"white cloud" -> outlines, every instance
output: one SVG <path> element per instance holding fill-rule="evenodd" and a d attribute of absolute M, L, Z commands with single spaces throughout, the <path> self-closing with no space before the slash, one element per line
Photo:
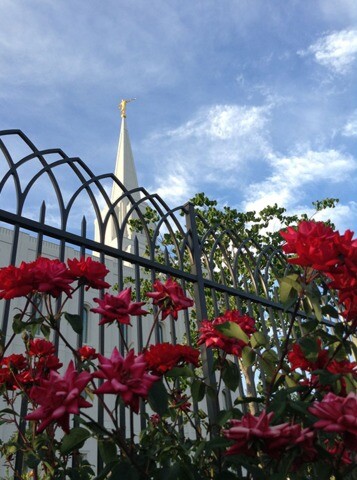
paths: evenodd
<path fill-rule="evenodd" d="M 166 178 L 159 177 L 156 182 L 156 191 L 161 198 L 171 206 L 173 205 L 175 206 L 185 202 L 188 200 L 193 189 L 193 184 L 190 185 L 188 179 L 186 178 L 183 170 L 179 168 L 176 172 L 170 173 Z"/>
<path fill-rule="evenodd" d="M 319 39 L 313 44 L 309 46 L 307 50 L 299 51 L 298 54 L 303 55 L 313 54 L 316 62 L 323 66 L 324 66 L 337 73 L 343 74 L 349 70 L 356 58 L 357 54 L 357 30 L 351 29 L 349 30 L 344 30 L 325 35 Z"/>
<path fill-rule="evenodd" d="M 186 138 L 191 137 L 202 138 L 219 139 L 224 140 L 233 138 L 242 137 L 262 132 L 264 126 L 266 126 L 269 107 L 265 106 L 255 107 L 242 106 L 236 105 L 216 105 L 209 108 L 202 109 L 194 118 L 178 128 L 167 132 L 165 135 L 176 138 Z"/>
<path fill-rule="evenodd" d="M 352 230 L 357 228 L 356 222 L 357 214 L 357 202 L 351 201 L 346 204 L 338 203 L 335 208 L 330 208 L 317 213 L 314 217 L 316 220 L 320 220 L 325 221 L 329 219 L 335 224 L 336 229 L 343 233 L 348 229 Z M 355 230 L 356 235 L 357 231 Z"/>
<path fill-rule="evenodd" d="M 303 154 L 295 155 L 288 157 L 279 157 L 275 155 L 271 155 L 269 159 L 271 165 L 272 173 L 267 179 L 261 182 L 250 185 L 248 189 L 250 197 L 245 199 L 244 206 L 244 210 L 260 210 L 266 206 L 276 203 L 289 208 L 296 205 L 299 201 L 304 199 L 304 189 L 312 185 L 318 186 L 319 182 L 338 183 L 345 181 L 357 168 L 357 162 L 353 157 L 335 150 L 318 151 L 308 150 Z"/>
<path fill-rule="evenodd" d="M 179 127 L 152 135 L 145 143 L 146 155 L 150 157 L 156 158 L 156 171 L 161 172 L 155 178 L 153 190 L 158 191 L 171 205 L 173 199 L 186 200 L 207 184 L 222 186 L 222 179 L 224 175 L 224 186 L 232 188 L 237 185 L 246 171 L 250 168 L 251 162 L 257 161 L 266 156 L 270 153 L 269 130 L 269 115 L 272 105 L 268 104 L 263 106 L 217 105 L 203 108 L 188 121 Z M 236 175 L 239 168 L 240 176 Z M 165 151 L 165 157 L 160 153 Z"/>
<path fill-rule="evenodd" d="M 353 114 L 344 126 L 341 132 L 343 136 L 350 137 L 357 137 L 357 109 Z"/>

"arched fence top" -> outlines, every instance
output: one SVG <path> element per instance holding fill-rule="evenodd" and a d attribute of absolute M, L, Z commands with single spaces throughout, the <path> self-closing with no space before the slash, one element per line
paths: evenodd
<path fill-rule="evenodd" d="M 12 187 L 13 198 L 5 203 L 13 205 L 13 212 L 1 210 L 1 220 L 35 231 L 72 244 L 126 261 L 190 282 L 197 280 L 195 263 L 199 262 L 203 288 L 213 288 L 230 295 L 242 296 L 266 305 L 283 308 L 276 300 L 276 278 L 285 274 L 289 268 L 281 251 L 268 246 L 260 247 L 253 238 L 242 238 L 223 225 L 210 225 L 198 209 L 189 208 L 189 204 L 170 208 L 162 198 L 140 187 L 129 191 L 113 173 L 95 175 L 82 159 L 70 157 L 60 148 L 39 150 L 21 130 L 5 130 L 0 132 L 1 171 L 5 171 L 0 181 L 0 197 Z M 16 141 L 24 144 L 22 150 L 28 153 L 16 161 L 11 150 L 11 141 L 16 136 Z M 72 225 L 70 220 L 82 195 L 81 220 Z M 135 237 L 141 246 L 136 252 L 125 247 L 125 237 L 130 235 L 132 247 Z M 49 221 L 49 206 L 58 212 L 57 226 L 53 227 Z M 114 201 L 108 192 L 114 182 L 121 192 Z M 111 228 L 117 243 L 106 244 L 106 239 Z M 91 227 L 95 222 L 98 233 L 97 239 L 90 238 Z M 31 204 L 31 194 L 35 196 L 38 210 L 35 215 Z M 65 169 L 65 184 L 60 173 L 60 169 Z M 54 204 L 49 205 L 50 194 Z M 25 179 L 20 177 L 26 171 Z M 191 229 L 194 222 L 195 232 Z"/>

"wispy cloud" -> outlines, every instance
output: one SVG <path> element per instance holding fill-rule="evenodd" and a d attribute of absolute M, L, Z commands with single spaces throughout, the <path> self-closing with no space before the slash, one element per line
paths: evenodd
<path fill-rule="evenodd" d="M 330 220 L 335 224 L 336 228 L 343 232 L 349 229 L 353 228 L 353 221 L 350 220 L 357 218 L 357 202 L 351 201 L 343 205 L 342 203 L 337 204 L 335 208 L 330 208 L 317 213 L 314 219 L 323 221 Z"/>
<path fill-rule="evenodd" d="M 336 73 L 343 74 L 349 70 L 356 59 L 357 55 L 357 30 L 353 29 L 349 29 L 324 35 L 313 44 L 309 46 L 307 50 L 302 50 L 297 53 L 303 56 L 306 55 L 313 55 L 316 62 Z"/>
<path fill-rule="evenodd" d="M 357 111 L 356 109 L 344 126 L 341 132 L 343 136 L 350 137 L 357 137 Z"/>
<path fill-rule="evenodd" d="M 50 90 L 63 89 L 68 85 L 81 83 L 82 87 L 103 82 L 111 88 L 119 85 L 124 90 L 146 91 L 152 84 L 156 86 L 169 85 L 178 75 L 181 56 L 177 55 L 179 47 L 178 39 L 185 39 L 185 25 L 176 13 L 163 5 L 159 17 L 154 9 L 145 9 L 145 15 L 133 15 L 135 7 L 120 8 L 115 1 L 106 2 L 94 9 L 88 8 L 79 11 L 70 3 L 43 2 L 36 0 L 30 4 L 14 0 L 3 0 L 6 5 L 1 7 L 0 22 L 0 85 L 17 86 L 17 96 L 21 88 L 45 86 Z M 154 22 L 156 31 L 151 30 Z M 78 12 L 80 19 L 75 17 Z"/>
<path fill-rule="evenodd" d="M 344 154 L 336 150 L 316 151 L 308 150 L 304 153 L 287 157 L 279 157 L 272 154 L 269 160 L 271 166 L 272 174 L 263 181 L 250 185 L 249 190 L 249 197 L 243 203 L 245 210 L 260 210 L 266 206 L 276 203 L 284 206 L 288 208 L 296 207 L 302 201 L 306 200 L 305 189 L 312 185 L 316 186 L 325 182 L 336 184 L 341 182 L 345 182 L 349 175 L 356 171 L 357 167 L 357 161 L 350 155 Z"/>
<path fill-rule="evenodd" d="M 158 177 L 156 182 L 157 186 L 156 191 L 161 197 L 166 202 L 171 206 L 175 206 L 179 204 L 188 200 L 192 194 L 191 186 L 188 181 L 182 168 L 177 168 L 174 172 L 170 173 L 164 178 Z"/>
<path fill-rule="evenodd" d="M 236 173 L 238 168 L 242 175 L 247 170 L 249 162 L 265 157 L 270 153 L 269 130 L 269 116 L 272 105 L 255 106 L 237 105 L 215 105 L 203 108 L 188 121 L 176 128 L 156 133 L 146 140 L 146 147 L 152 157 L 155 153 L 157 167 L 165 164 L 165 168 L 156 168 L 161 173 L 155 177 L 153 189 L 170 199 L 174 198 L 184 201 L 198 191 L 203 189 L 205 184 L 222 185 L 222 175 L 225 175 L 224 184 L 231 187 L 239 181 Z M 168 187 L 168 171 L 172 177 L 173 187 Z M 166 156 L 163 160 L 160 155 L 161 150 L 166 152 Z"/>

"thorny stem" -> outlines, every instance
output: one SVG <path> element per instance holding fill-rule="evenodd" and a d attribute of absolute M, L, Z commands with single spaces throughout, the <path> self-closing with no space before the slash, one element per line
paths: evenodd
<path fill-rule="evenodd" d="M 266 393 L 266 407 L 269 405 L 270 399 L 276 379 L 283 365 L 284 360 L 288 352 L 289 346 L 289 342 L 292 331 L 296 318 L 297 313 L 299 309 L 301 297 L 300 296 L 296 302 L 289 326 L 284 344 L 283 350 L 280 357 L 279 363 L 275 371 Z"/>
<path fill-rule="evenodd" d="M 50 324 L 53 330 L 57 332 L 59 336 L 63 341 L 65 344 L 71 351 L 76 359 L 80 358 L 79 357 L 79 355 L 75 348 L 70 344 L 61 332 L 58 326 L 54 326 Z"/>
<path fill-rule="evenodd" d="M 117 420 L 114 416 L 112 412 L 107 405 L 103 399 L 101 395 L 97 395 L 97 397 L 99 401 L 108 414 L 114 425 L 116 429 L 119 429 L 119 426 Z M 95 390 L 97 388 L 95 384 L 93 379 L 92 378 L 91 383 Z"/>
<path fill-rule="evenodd" d="M 193 429 L 194 429 L 200 439 L 202 439 L 202 434 L 201 432 L 194 423 L 192 419 L 189 414 L 185 410 L 181 410 L 186 416 Z M 167 379 L 165 377 L 165 381 L 168 388 L 171 394 L 175 393 L 174 392 L 173 387 L 172 389 Z"/>
<path fill-rule="evenodd" d="M 118 324 L 118 328 L 120 336 L 121 339 L 124 345 L 125 349 L 128 354 L 129 350 L 129 349 L 126 341 L 123 334 L 121 327 L 122 326 Z"/>
<path fill-rule="evenodd" d="M 149 334 L 145 348 L 146 349 L 148 348 L 150 341 L 152 335 L 155 327 L 158 322 L 159 316 L 162 311 L 163 308 L 161 307 L 157 312 L 155 315 L 151 329 Z"/>
<path fill-rule="evenodd" d="M 217 400 L 217 402 L 219 398 L 219 394 L 222 382 L 222 376 L 223 378 L 222 372 L 222 368 L 220 368 L 220 371 L 219 380 L 216 393 Z M 218 351 L 218 358 L 220 365 L 220 367 L 223 366 L 223 362 L 225 361 L 226 357 L 226 351 L 222 357 L 219 349 Z"/>

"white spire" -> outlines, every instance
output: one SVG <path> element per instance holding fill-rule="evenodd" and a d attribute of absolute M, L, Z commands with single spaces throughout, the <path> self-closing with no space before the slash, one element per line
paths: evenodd
<path fill-rule="evenodd" d="M 128 132 L 126 122 L 126 118 L 122 116 L 120 134 L 115 167 L 114 174 L 128 190 L 130 190 L 138 187 L 138 183 L 136 170 L 133 156 Z M 116 183 L 114 183 L 112 188 L 111 199 L 113 202 L 123 193 Z"/>
<path fill-rule="evenodd" d="M 121 113 L 121 126 L 117 154 L 114 175 L 124 186 L 129 191 L 138 188 L 138 183 L 136 170 L 127 127 L 126 120 L 126 104 L 135 99 L 123 100 L 120 105 Z M 131 199 L 127 198 L 118 184 L 114 180 L 111 193 L 111 203 L 116 204 L 115 211 L 117 217 L 120 225 L 127 220 L 126 216 L 132 208 L 133 204 L 140 201 L 140 193 L 138 192 L 131 194 Z M 109 246 L 117 247 L 117 234 L 112 218 L 110 218 L 106 229 L 104 243 Z M 124 233 L 123 246 L 124 250 L 131 251 L 134 237 L 133 233 L 126 222 Z M 98 224 L 95 220 L 95 240 L 100 241 L 99 234 Z M 108 211 L 106 206 L 101 213 L 103 219 Z M 137 213 L 131 212 L 131 218 L 137 217 Z M 117 199 L 123 197 L 117 205 Z M 138 234 L 139 242 L 140 249 L 140 234 Z"/>

